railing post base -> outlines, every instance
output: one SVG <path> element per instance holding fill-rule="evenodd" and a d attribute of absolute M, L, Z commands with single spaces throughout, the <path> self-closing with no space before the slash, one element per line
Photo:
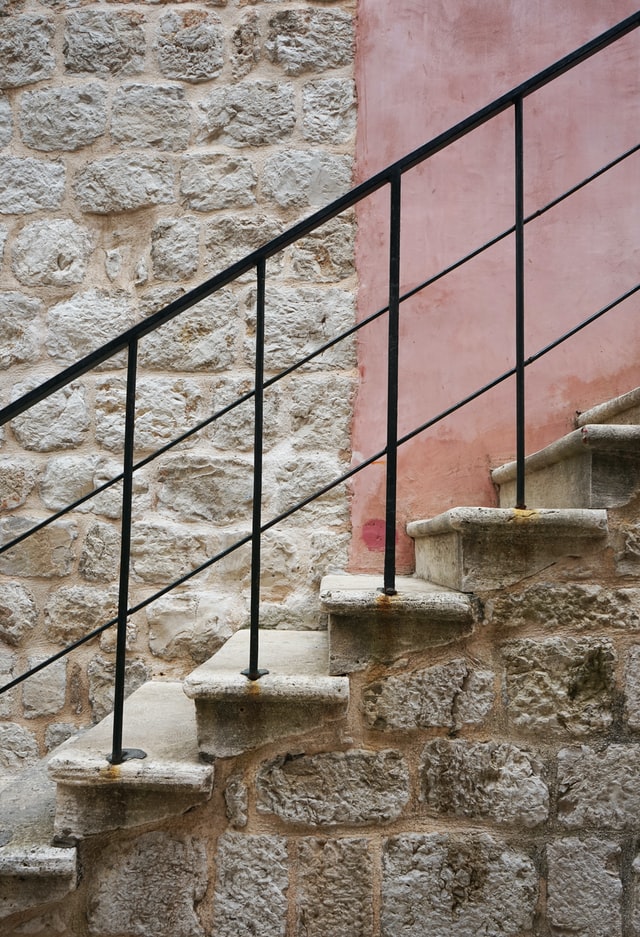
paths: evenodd
<path fill-rule="evenodd" d="M 107 756 L 107 761 L 113 765 L 121 764 L 122 762 L 135 759 L 143 759 L 147 757 L 147 753 L 140 749 L 135 749 L 131 748 L 122 750 L 118 759 L 112 754 Z"/>
<path fill-rule="evenodd" d="M 257 669 L 256 671 L 252 671 L 249 667 L 244 670 L 240 674 L 246 676 L 250 680 L 254 681 L 260 678 L 260 677 L 269 673 L 269 669 Z"/>

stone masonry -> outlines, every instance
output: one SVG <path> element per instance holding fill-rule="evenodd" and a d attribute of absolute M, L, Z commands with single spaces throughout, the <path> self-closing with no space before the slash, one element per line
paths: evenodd
<path fill-rule="evenodd" d="M 351 187 L 355 136 L 354 0 L 307 3 L 212 0 L 195 4 L 8 0 L 0 4 L 0 405 L 16 398 Z M 131 604 L 141 600 L 245 535 L 251 521 L 253 414 L 250 400 L 135 474 Z M 116 484 L 23 544 L 0 555 L 0 655 L 4 681 L 113 617 L 117 600 L 121 487 Z M 2 429 L 0 452 L 0 539 L 4 545 L 42 519 L 119 475 L 122 457 L 125 355 L 118 355 Z M 253 388 L 255 281 L 249 274 L 140 342 L 137 396 L 136 459 L 140 459 Z M 354 348 L 348 341 L 268 390 L 265 401 L 265 519 L 289 507 L 342 472 L 350 455 L 349 433 L 354 383 Z M 266 375 L 275 374 L 352 323 L 354 316 L 354 219 L 347 213 L 268 262 Z M 233 631 L 247 623 L 249 552 L 244 548 L 131 619 L 129 634 L 130 689 L 151 676 L 182 675 L 210 656 Z M 339 489 L 290 523 L 276 526 L 265 540 L 262 598 L 264 624 L 284 628 L 321 626 L 316 599 L 320 577 L 331 567 L 344 567 L 349 533 L 346 493 Z M 0 776 L 79 725 L 99 719 L 109 708 L 114 642 L 110 630 L 44 675 L 1 698 L 2 719 L 21 727 Z"/>

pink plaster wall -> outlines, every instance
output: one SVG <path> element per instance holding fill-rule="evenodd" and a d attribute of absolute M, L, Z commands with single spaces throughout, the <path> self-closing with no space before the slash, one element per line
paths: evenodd
<path fill-rule="evenodd" d="M 635 0 L 484 0 L 359 0 L 357 71 L 359 106 L 357 173 L 361 181 L 635 11 Z M 640 280 L 640 159 L 637 155 L 526 229 L 526 345 L 528 355 Z M 510 238 L 452 276 L 428 288 L 401 308 L 401 432 L 407 432 L 513 365 L 514 241 Z M 640 30 L 525 101 L 525 212 L 532 212 L 637 141 L 640 124 Z M 405 177 L 403 186 L 402 289 L 414 285 L 513 224 L 513 116 L 509 111 Z M 514 386 L 509 382 L 401 448 L 398 516 L 399 570 L 412 568 L 412 545 L 404 533 L 405 522 L 464 504 L 496 504 L 488 469 L 514 457 Z M 570 430 L 573 413 L 639 385 L 640 303 L 634 298 L 570 343 L 527 370 L 528 453 Z M 360 386 L 353 423 L 354 462 L 383 448 L 386 389 L 386 322 L 363 329 L 359 341 Z M 388 192 L 382 190 L 360 207 L 358 224 L 359 316 L 386 305 Z M 380 570 L 385 469 L 383 460 L 357 476 L 353 485 L 353 569 Z"/>

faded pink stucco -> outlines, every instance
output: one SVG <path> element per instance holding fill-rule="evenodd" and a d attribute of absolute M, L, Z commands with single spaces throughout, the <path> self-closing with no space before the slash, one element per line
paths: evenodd
<path fill-rule="evenodd" d="M 363 180 L 635 11 L 635 0 L 510 0 L 473 3 L 465 0 L 359 0 L 357 72 L 359 102 L 358 179 Z M 513 238 L 509 238 L 461 271 L 437 283 L 401 308 L 400 434 L 410 430 L 513 365 Z M 637 155 L 526 229 L 527 354 L 533 352 L 640 280 L 640 160 Z M 640 124 L 640 29 L 524 102 L 526 213 L 535 210 L 637 141 Z M 421 281 L 513 223 L 513 116 L 509 111 L 405 178 L 403 190 L 402 289 Z M 408 520 L 430 516 L 455 505 L 496 503 L 487 470 L 514 457 L 513 384 L 509 382 L 401 448 L 398 514 L 399 569 L 410 569 L 412 550 L 403 530 Z M 575 409 L 583 409 L 640 384 L 640 302 L 635 298 L 527 371 L 528 453 L 570 429 Z M 354 462 L 383 448 L 386 389 L 386 324 L 386 320 L 359 333 L 360 386 L 353 424 Z M 369 199 L 359 211 L 358 261 L 360 317 L 386 304 L 387 190 Z M 380 569 L 385 464 L 375 464 L 355 478 L 353 489 L 352 569 Z"/>

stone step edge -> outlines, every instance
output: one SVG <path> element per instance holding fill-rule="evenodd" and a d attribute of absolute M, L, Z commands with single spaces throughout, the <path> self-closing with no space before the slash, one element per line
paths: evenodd
<path fill-rule="evenodd" d="M 52 877 L 70 879 L 70 884 L 74 886 L 77 876 L 77 851 L 75 847 L 60 847 L 49 845 L 11 848 L 11 845 L 0 848 L 0 876 L 21 878 L 26 877 L 48 878 Z"/>
<path fill-rule="evenodd" d="M 586 538 L 603 537 L 608 533 L 607 511 L 599 509 L 532 509 L 469 507 L 457 507 L 449 510 L 433 518 L 414 521 L 407 525 L 407 534 L 414 539 L 441 535 L 456 532 L 462 534 L 466 532 L 473 533 L 483 529 L 488 534 L 495 536 L 512 536 L 514 526 L 530 533 L 538 532 L 547 536 L 560 531 L 570 532 L 573 536 Z"/>
<path fill-rule="evenodd" d="M 332 574 L 322 578 L 320 590 L 320 602 L 323 610 L 335 615 L 349 615 L 355 617 L 376 612 L 382 614 L 409 612 L 434 620 L 440 619 L 466 621 L 473 618 L 474 612 L 472 599 L 467 594 L 414 577 L 396 577 L 396 595 L 388 596 L 381 592 L 383 577 L 352 574 L 337 575 Z"/>
<path fill-rule="evenodd" d="M 525 462 L 525 472 L 540 471 L 552 465 L 585 452 L 612 451 L 640 455 L 640 426 L 630 425 L 596 424 L 588 424 L 555 441 L 548 446 L 526 457 Z M 516 477 L 517 462 L 513 461 L 490 470 L 491 478 L 494 484 L 501 485 L 511 481 Z"/>
<path fill-rule="evenodd" d="M 577 414 L 575 421 L 576 427 L 581 427 L 591 423 L 596 424 L 606 423 L 627 410 L 640 406 L 640 386 L 622 395 L 588 409 Z"/>

